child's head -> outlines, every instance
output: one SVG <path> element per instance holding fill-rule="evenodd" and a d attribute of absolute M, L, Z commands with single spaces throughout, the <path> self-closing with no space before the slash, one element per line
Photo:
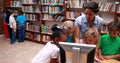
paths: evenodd
<path fill-rule="evenodd" d="M 92 28 L 88 29 L 85 33 L 83 38 L 83 42 L 86 44 L 92 44 L 97 45 L 99 41 L 99 36 L 100 36 L 97 30 L 98 29 Z"/>
<path fill-rule="evenodd" d="M 72 21 L 65 21 L 62 26 L 63 31 L 65 32 L 67 36 L 73 33 L 74 27 L 74 22 Z"/>
<path fill-rule="evenodd" d="M 54 42 L 58 44 L 60 40 L 61 41 L 63 42 L 66 41 L 67 38 L 65 34 L 60 27 L 56 24 L 55 23 L 52 27 L 53 34 L 52 35 L 52 39 Z"/>
<path fill-rule="evenodd" d="M 117 37 L 119 32 L 117 31 L 119 31 L 118 28 L 117 22 L 110 22 L 108 25 L 108 30 L 111 37 L 112 38 L 113 38 Z"/>

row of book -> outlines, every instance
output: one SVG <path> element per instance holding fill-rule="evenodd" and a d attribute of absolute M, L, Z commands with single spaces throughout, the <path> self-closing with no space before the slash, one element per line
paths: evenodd
<path fill-rule="evenodd" d="M 82 8 L 84 3 L 85 3 L 85 0 L 68 0 L 67 3 L 67 8 Z"/>
<path fill-rule="evenodd" d="M 65 0 L 42 0 L 42 4 L 47 4 L 47 5 L 51 4 L 62 5 L 64 1 Z"/>
<path fill-rule="evenodd" d="M 35 40 L 40 41 L 40 34 L 30 32 L 26 32 L 26 38 L 32 39 Z"/>
<path fill-rule="evenodd" d="M 42 11 L 43 13 L 47 13 L 52 14 L 61 13 L 64 8 L 60 6 L 50 7 L 52 6 L 42 6 Z"/>
<path fill-rule="evenodd" d="M 14 0 L 16 1 L 10 1 L 10 6 L 13 7 L 21 7 L 22 2 L 18 0 L 19 1 Z"/>
<path fill-rule="evenodd" d="M 27 18 L 27 20 L 37 21 L 36 18 L 37 16 L 34 14 L 25 14 Z"/>
<path fill-rule="evenodd" d="M 23 6 L 22 8 L 24 12 L 40 12 L 40 7 L 32 6 Z"/>
<path fill-rule="evenodd" d="M 38 23 L 31 23 L 27 22 L 26 25 L 26 29 L 27 31 L 31 31 L 38 32 L 39 34 L 40 30 L 40 24 Z"/>
<path fill-rule="evenodd" d="M 112 3 L 99 3 L 100 11 L 111 11 L 111 7 L 112 8 L 114 4 Z"/>
<path fill-rule="evenodd" d="M 119 3 L 118 12 L 119 14 L 120 12 L 120 5 Z"/>
<path fill-rule="evenodd" d="M 81 15 L 80 12 L 68 11 L 66 13 L 66 17 L 67 19 L 71 19 L 75 20 L 77 17 Z"/>
<path fill-rule="evenodd" d="M 63 8 L 64 7 L 53 7 L 49 6 L 49 11 L 48 9 L 50 15 L 51 14 L 55 14 L 60 12 Z M 46 8 L 46 10 L 47 10 L 47 9 Z"/>
<path fill-rule="evenodd" d="M 22 0 L 22 4 L 40 4 L 40 0 Z"/>
<path fill-rule="evenodd" d="M 57 15 L 53 16 L 55 15 L 46 14 L 42 14 L 41 18 L 42 16 L 42 20 L 53 20 L 58 21 L 62 21 L 66 18 L 63 16 Z"/>
<path fill-rule="evenodd" d="M 49 26 L 42 25 L 41 30 L 42 33 L 51 33 L 52 31 L 51 32 L 51 27 Z"/>
<path fill-rule="evenodd" d="M 45 35 L 42 36 L 42 41 L 47 42 L 51 40 L 51 36 Z"/>
<path fill-rule="evenodd" d="M 42 12 L 44 13 L 48 13 L 49 11 L 49 6 L 42 6 Z"/>

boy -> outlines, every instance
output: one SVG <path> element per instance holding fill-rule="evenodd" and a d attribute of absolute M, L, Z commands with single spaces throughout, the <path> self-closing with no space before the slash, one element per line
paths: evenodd
<path fill-rule="evenodd" d="M 112 22 L 108 24 L 108 28 L 109 34 L 108 34 L 101 36 L 99 46 L 99 57 L 101 60 L 106 59 L 116 59 L 116 60 L 120 58 L 120 37 L 118 37 L 118 32 L 119 34 L 118 30 L 117 26 L 118 26 L 116 22 Z"/>

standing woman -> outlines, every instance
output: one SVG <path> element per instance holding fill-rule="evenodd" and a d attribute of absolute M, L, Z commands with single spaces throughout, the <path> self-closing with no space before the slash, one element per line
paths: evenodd
<path fill-rule="evenodd" d="M 24 42 L 25 38 L 25 29 L 26 17 L 27 16 L 23 15 L 23 11 L 21 10 L 18 11 L 18 17 L 17 15 L 16 20 L 18 24 L 18 41 L 20 42 Z"/>
<path fill-rule="evenodd" d="M 103 19 L 98 16 L 95 15 L 99 12 L 99 8 L 97 3 L 95 2 L 91 2 L 84 5 L 84 11 L 85 15 L 82 15 L 78 17 L 75 21 L 75 26 L 74 35 L 74 39 L 76 43 L 80 43 L 80 39 L 82 39 L 84 34 L 89 28 L 94 27 L 100 32 L 103 22 Z"/>

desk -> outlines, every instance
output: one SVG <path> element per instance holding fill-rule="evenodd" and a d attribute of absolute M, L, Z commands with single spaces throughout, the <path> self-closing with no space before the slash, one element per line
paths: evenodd
<path fill-rule="evenodd" d="M 111 59 L 109 60 L 105 60 L 101 63 L 120 63 L 120 61 L 115 60 Z"/>

